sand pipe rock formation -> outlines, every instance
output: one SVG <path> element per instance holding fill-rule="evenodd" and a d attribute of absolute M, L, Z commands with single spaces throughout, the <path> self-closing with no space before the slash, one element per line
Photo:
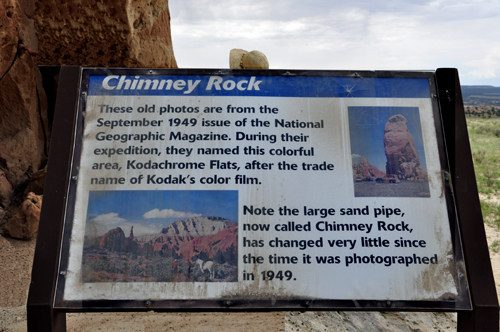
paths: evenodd
<path fill-rule="evenodd" d="M 232 49 L 230 52 L 230 69 L 269 69 L 269 63 L 267 57 L 261 52 L 255 50 L 250 52 L 240 49 Z"/>
<path fill-rule="evenodd" d="M 408 121 L 403 115 L 397 114 L 389 118 L 389 119 L 385 126 L 384 133 L 384 141 L 385 153 L 387 158 L 386 169 L 387 174 L 392 174 L 396 175 L 401 179 L 416 178 L 414 177 L 423 178 L 424 173 L 420 166 L 420 160 L 415 147 L 414 139 L 407 126 Z"/>
<path fill-rule="evenodd" d="M 39 54 L 37 59 L 41 65 L 75 65 L 105 67 L 138 67 L 161 68 L 177 68 L 172 46 L 168 0 L 68 0 L 63 2 L 56 0 L 36 0 L 35 25 L 39 43 Z"/>

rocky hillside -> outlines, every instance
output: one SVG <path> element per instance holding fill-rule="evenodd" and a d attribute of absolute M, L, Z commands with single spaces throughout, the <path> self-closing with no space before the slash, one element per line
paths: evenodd
<path fill-rule="evenodd" d="M 166 227 L 167 228 L 162 229 L 161 233 L 170 236 L 199 236 L 212 235 L 217 233 L 235 223 L 233 221 L 219 217 L 195 217 L 190 219 L 182 220 L 178 220 Z"/>
<path fill-rule="evenodd" d="M 238 224 L 229 220 L 218 217 L 197 217 L 188 219 L 176 221 L 162 230 L 160 234 L 149 236 L 139 237 L 138 239 L 152 246 L 155 251 L 172 249 L 179 255 L 187 259 L 203 252 L 211 258 L 218 252 L 225 252 L 231 247 L 236 248 L 238 236 Z"/>
<path fill-rule="evenodd" d="M 223 218 L 216 217 L 198 218 L 179 220 L 165 228 L 158 234 L 148 236 L 134 237 L 132 226 L 128 238 L 120 227 L 110 230 L 102 236 L 95 238 L 87 238 L 84 245 L 82 269 L 82 280 L 89 282 L 136 282 L 161 281 L 165 282 L 198 281 L 208 281 L 233 282 L 237 280 L 238 249 L 238 224 Z M 212 273 L 206 273 L 201 268 L 195 268 L 195 263 L 199 258 L 203 261 L 212 261 Z"/>
<path fill-rule="evenodd" d="M 500 87 L 489 86 L 479 85 L 469 86 L 465 85 L 461 87 L 463 100 L 465 105 L 472 106 L 500 106 Z"/>
<path fill-rule="evenodd" d="M 384 172 L 380 170 L 375 166 L 370 164 L 369 162 L 364 155 L 362 155 L 359 163 L 357 164 L 356 164 L 353 159 L 353 172 L 354 176 L 369 177 L 367 176 L 376 177 L 381 177 L 385 176 L 385 172 Z"/>
<path fill-rule="evenodd" d="M 114 252 L 132 252 L 137 250 L 139 246 L 137 242 L 133 237 L 126 238 L 124 232 L 121 228 L 118 227 L 109 231 L 98 239 L 97 244 L 100 249 L 108 250 Z"/>
<path fill-rule="evenodd" d="M 201 252 L 206 253 L 209 258 L 213 258 L 219 255 L 227 256 L 223 259 L 236 263 L 238 257 L 231 257 L 237 252 L 238 234 L 238 223 L 234 223 L 216 234 L 200 237 L 196 237 L 191 241 L 185 243 L 179 247 L 178 252 L 184 257 L 192 257 L 201 253 Z"/>
<path fill-rule="evenodd" d="M 226 254 L 231 255 L 237 252 L 238 230 L 238 224 L 227 219 L 216 217 L 197 217 L 184 220 L 178 220 L 166 227 L 159 234 L 135 237 L 131 229 L 129 238 L 125 236 L 125 232 L 119 227 L 111 230 L 102 236 L 93 239 L 88 237 L 85 242 L 85 251 L 89 252 L 97 249 L 117 253 L 124 253 L 142 256 L 149 256 L 159 252 L 162 256 L 183 257 L 187 262 L 191 257 L 202 254 L 207 258 L 212 258 L 217 254 Z"/>

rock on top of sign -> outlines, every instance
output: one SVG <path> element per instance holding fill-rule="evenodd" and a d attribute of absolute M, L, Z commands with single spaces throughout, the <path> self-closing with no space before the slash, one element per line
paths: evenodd
<path fill-rule="evenodd" d="M 269 69 L 269 63 L 267 58 L 262 52 L 254 50 L 255 51 L 248 52 L 244 50 L 240 49 L 232 49 L 230 52 L 230 69 Z"/>
<path fill-rule="evenodd" d="M 391 117 L 390 117 L 385 126 L 384 133 L 384 141 L 385 153 L 387 158 L 386 167 L 387 174 L 394 174 L 401 178 L 419 177 L 423 175 L 423 171 L 420 167 L 420 160 L 415 147 L 414 139 L 407 126 L 408 121 L 403 115 L 397 114 Z"/>

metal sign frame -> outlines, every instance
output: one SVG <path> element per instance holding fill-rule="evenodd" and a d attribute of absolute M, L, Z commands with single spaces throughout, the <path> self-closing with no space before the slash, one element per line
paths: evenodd
<path fill-rule="evenodd" d="M 416 77 L 429 79 L 435 113 L 435 125 L 441 163 L 444 173 L 446 197 L 456 261 L 464 264 L 464 271 L 458 281 L 459 287 L 464 290 L 470 288 L 471 296 L 468 291 L 462 292 L 461 305 L 447 301 L 407 301 L 331 300 L 297 299 L 275 301 L 221 299 L 217 301 L 206 300 L 120 301 L 113 300 L 85 301 L 78 303 L 66 303 L 61 307 L 54 306 L 57 295 L 56 282 L 64 282 L 64 257 L 67 253 L 60 250 L 69 239 L 70 229 L 64 229 L 64 219 L 67 214 L 71 215 L 74 191 L 70 190 L 73 179 L 72 157 L 80 158 L 73 149 L 81 144 L 82 135 L 74 132 L 76 127 L 81 128 L 83 119 L 77 115 L 84 104 L 86 88 L 79 83 L 85 81 L 81 67 L 62 67 L 61 72 L 53 128 L 53 134 L 44 199 L 28 301 L 28 331 L 65 331 L 65 312 L 72 311 L 230 311 L 253 310 L 257 311 L 286 310 L 407 310 L 459 311 L 459 331 L 477 331 L 481 323 L 481 331 L 487 331 L 484 326 L 491 326 L 491 331 L 498 330 L 498 305 L 481 214 L 464 116 L 457 71 L 453 69 L 439 69 L 435 72 L 362 72 L 334 71 L 252 71 L 252 75 L 301 76 L 382 77 Z M 222 70 L 165 70 L 153 72 L 169 75 L 248 75 L 248 71 Z M 144 69 L 134 69 L 134 74 L 141 75 L 151 74 L 154 70 Z M 107 69 L 87 69 L 85 75 L 92 73 L 106 73 Z M 112 73 L 119 74 L 121 69 L 114 69 Z M 123 69 L 124 73 L 130 74 L 131 69 Z M 472 312 L 468 304 L 470 300 L 472 304 Z"/>

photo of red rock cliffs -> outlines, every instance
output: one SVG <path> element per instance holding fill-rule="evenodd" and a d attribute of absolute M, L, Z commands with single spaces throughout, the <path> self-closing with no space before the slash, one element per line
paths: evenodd
<path fill-rule="evenodd" d="M 355 193 L 355 197 L 430 197 L 429 187 L 419 111 L 418 107 L 349 107 L 349 122 L 353 178 Z"/>
<path fill-rule="evenodd" d="M 168 207 L 161 209 L 155 208 L 139 216 L 133 216 L 134 207 L 126 204 L 120 212 L 98 214 L 90 212 L 104 208 L 103 200 L 111 202 L 129 198 L 132 205 L 134 195 L 144 195 L 144 192 L 116 192 L 106 193 L 91 192 L 82 260 L 82 282 L 88 283 L 97 282 L 237 282 L 238 260 L 238 223 L 224 217 L 203 215 L 202 210 L 210 210 L 214 211 L 231 202 L 219 202 L 219 207 L 209 206 L 214 203 L 209 191 L 183 192 L 181 196 L 191 198 L 199 203 L 197 209 L 192 205 L 174 209 Z M 145 192 L 156 199 L 156 204 L 160 201 L 179 204 L 178 196 L 175 191 L 165 192 Z M 164 227 L 155 228 L 156 223 L 163 223 L 174 216 L 183 216 L 187 218 L 177 219 Z M 215 192 L 214 195 L 232 199 L 233 192 L 225 193 Z M 135 205 L 140 204 L 141 200 L 135 200 Z"/>

